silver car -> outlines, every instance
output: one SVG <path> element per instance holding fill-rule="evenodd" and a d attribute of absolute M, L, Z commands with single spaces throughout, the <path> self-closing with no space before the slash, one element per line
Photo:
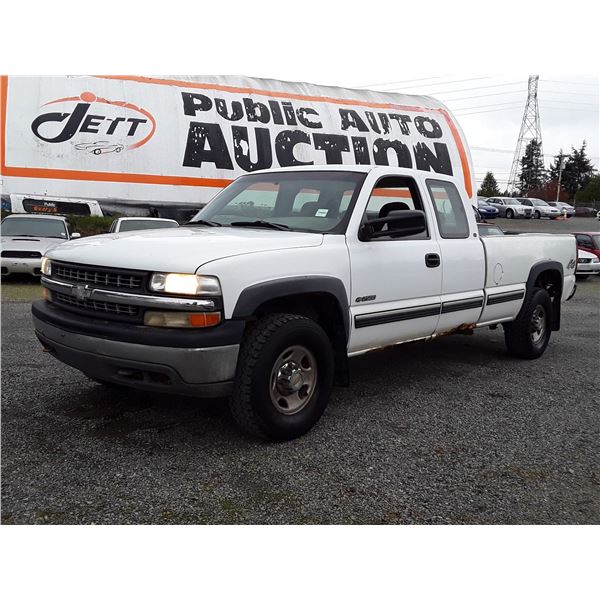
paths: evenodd
<path fill-rule="evenodd" d="M 563 202 L 548 202 L 549 205 L 553 207 L 558 209 L 562 214 L 568 218 L 575 216 L 575 208 L 571 205 L 567 203 Z"/>
<path fill-rule="evenodd" d="M 531 207 L 533 211 L 533 217 L 538 219 L 544 218 L 555 219 L 562 215 L 561 211 L 557 208 L 549 205 L 546 201 L 534 198 L 519 198 L 519 199 L 523 205 Z"/>
<path fill-rule="evenodd" d="M 71 239 L 80 237 L 79 233 L 69 233 L 65 217 L 45 215 L 28 215 L 12 214 L 2 220 L 1 229 L 1 273 L 3 278 L 16 273 L 22 273 L 37 276 L 41 276 L 41 263 L 43 255 L 52 248 Z"/>
<path fill-rule="evenodd" d="M 529 206 L 524 206 L 518 199 L 509 197 L 492 197 L 487 200 L 487 203 L 499 210 L 499 216 L 510 219 L 515 218 L 531 218 L 533 214 L 533 209 Z"/>

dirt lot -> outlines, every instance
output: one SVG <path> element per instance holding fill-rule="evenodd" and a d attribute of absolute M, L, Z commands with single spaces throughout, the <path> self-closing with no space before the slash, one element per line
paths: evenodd
<path fill-rule="evenodd" d="M 32 330 L 29 303 L 40 292 L 37 284 L 2 285 L 2 523 L 600 523 L 600 408 L 599 391 L 600 276 L 580 282 L 576 297 L 564 305 L 562 327 L 541 359 L 531 362 L 514 359 L 505 352 L 501 329 L 404 346 L 351 360 L 352 387 L 338 390 L 318 427 L 302 438 L 285 444 L 268 444 L 244 437 L 234 428 L 223 400 L 205 401 L 106 389 L 42 352 Z M 503 228 L 526 227 L 531 230 L 569 226 L 571 230 L 599 229 L 592 219 L 577 219 L 585 223 L 502 221 Z"/>

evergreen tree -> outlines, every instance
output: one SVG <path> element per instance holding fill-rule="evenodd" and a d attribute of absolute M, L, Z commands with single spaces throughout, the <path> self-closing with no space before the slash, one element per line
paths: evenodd
<path fill-rule="evenodd" d="M 600 175 L 596 175 L 591 177 L 587 185 L 576 194 L 576 201 L 577 205 L 585 205 L 589 206 L 600 207 Z"/>
<path fill-rule="evenodd" d="M 487 197 L 494 197 L 500 195 L 500 191 L 495 177 L 491 171 L 488 171 L 485 176 L 483 180 L 480 188 L 477 193 L 478 196 Z"/>
<path fill-rule="evenodd" d="M 586 187 L 594 174 L 594 167 L 587 156 L 586 149 L 586 142 L 584 141 L 580 149 L 572 148 L 572 151 L 568 158 L 564 167 L 561 185 L 568 193 L 570 198 L 574 197 L 577 191 Z"/>
<path fill-rule="evenodd" d="M 546 176 L 543 159 L 541 152 L 541 143 L 534 139 L 527 144 L 524 155 L 521 159 L 521 171 L 519 177 L 519 190 L 521 195 L 526 195 L 529 190 L 543 186 L 546 181 Z"/>

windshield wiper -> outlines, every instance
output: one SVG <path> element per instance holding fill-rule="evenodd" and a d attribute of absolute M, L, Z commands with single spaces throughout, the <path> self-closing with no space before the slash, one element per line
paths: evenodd
<path fill-rule="evenodd" d="M 194 221 L 190 221 L 186 223 L 183 224 L 183 226 L 190 226 L 201 225 L 213 227 L 220 227 L 223 225 L 222 224 L 214 221 L 202 220 L 196 220 Z"/>
<path fill-rule="evenodd" d="M 286 225 L 267 221 L 263 220 L 257 220 L 255 221 L 238 221 L 230 223 L 231 226 L 246 227 L 255 227 L 272 229 L 281 230 L 290 230 L 290 227 Z"/>

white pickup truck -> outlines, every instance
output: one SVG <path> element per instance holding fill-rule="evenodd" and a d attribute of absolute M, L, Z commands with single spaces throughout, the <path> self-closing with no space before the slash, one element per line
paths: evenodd
<path fill-rule="evenodd" d="M 97 381 L 149 390 L 204 396 L 229 396 L 233 417 L 244 430 L 274 440 L 290 439 L 305 433 L 318 421 L 326 406 L 334 384 L 348 384 L 348 358 L 391 345 L 502 324 L 509 353 L 528 360 L 542 356 L 552 333 L 560 328 L 561 303 L 575 292 L 576 242 L 572 235 L 523 234 L 480 238 L 471 204 L 462 195 L 452 177 L 404 168 L 336 165 L 289 168 L 257 172 L 237 178 L 187 225 L 175 229 L 97 236 L 62 245 L 49 252 L 42 265 L 45 300 L 34 302 L 32 310 L 37 337 L 51 354 Z"/>

